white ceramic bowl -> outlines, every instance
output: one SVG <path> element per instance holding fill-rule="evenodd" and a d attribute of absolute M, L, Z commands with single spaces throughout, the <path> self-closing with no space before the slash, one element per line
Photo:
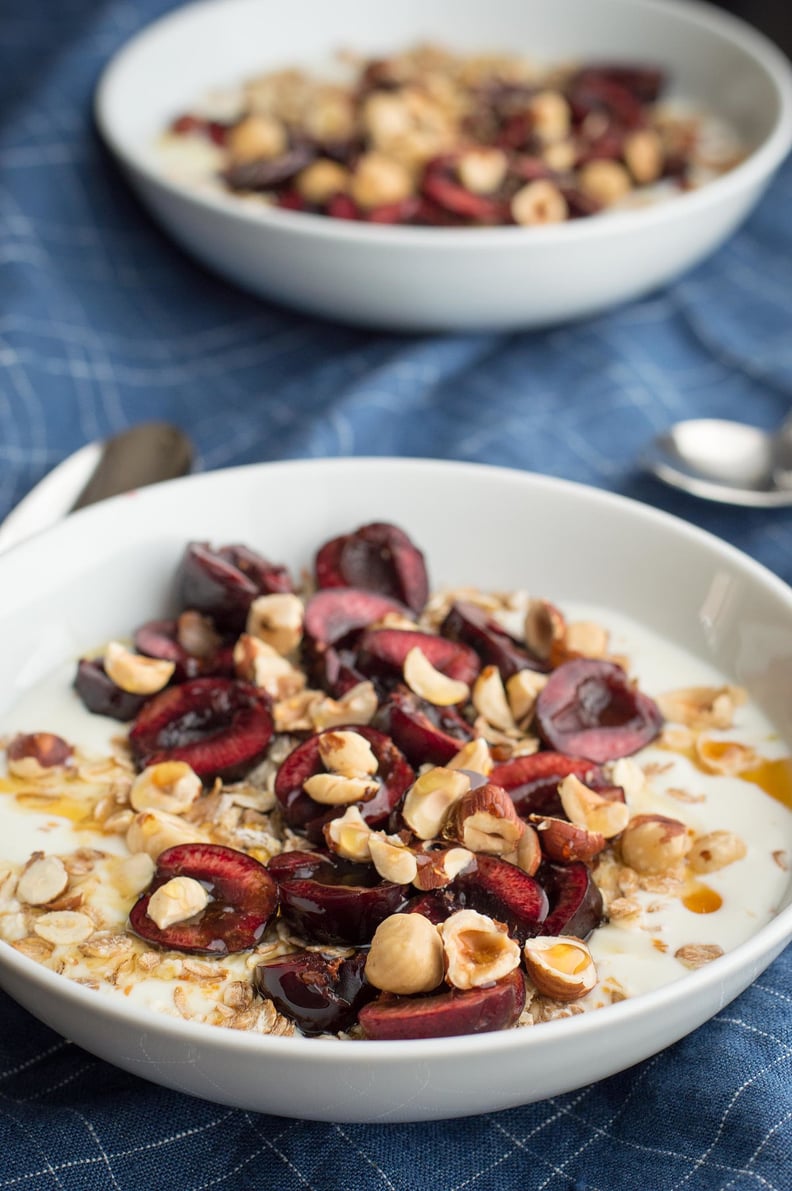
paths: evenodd
<path fill-rule="evenodd" d="M 451 22 L 447 0 L 404 0 L 387 6 L 360 0 L 290 0 L 207 0 L 165 17 L 136 37 L 110 62 L 95 99 L 99 129 L 137 192 L 166 230 L 187 250 L 218 273 L 258 295 L 330 318 L 395 329 L 517 328 L 553 324 L 597 312 L 662 285 L 715 249 L 750 211 L 792 143 L 792 86 L 789 62 L 766 39 L 728 14 L 691 0 L 455 0 Z M 728 120 L 751 152 L 739 167 L 698 191 L 648 209 L 541 228 L 445 229 L 371 226 L 285 211 L 254 208 L 229 195 L 200 195 L 166 178 L 152 146 L 164 126 L 210 90 L 284 64 L 322 65 L 342 46 L 369 53 L 388 53 L 423 39 L 468 52 L 485 49 L 517 50 L 547 61 L 612 59 L 654 60 L 669 71 L 675 92 Z"/>
<path fill-rule="evenodd" d="M 757 564 L 712 537 L 642 505 L 573 484 L 484 466 L 424 461 L 340 459 L 263 465 L 203 475 L 142 491 L 78 513 L 57 527 L 0 557 L 0 654 L 6 679 L 0 687 L 0 732 L 6 710 L 52 667 L 164 610 L 174 563 L 187 539 L 243 541 L 297 567 L 310 563 L 318 543 L 367 519 L 398 521 L 425 548 L 435 584 L 483 583 L 501 590 L 524 586 L 563 604 L 572 599 L 619 610 L 742 682 L 792 745 L 792 591 Z M 439 1118 L 482 1112 L 555 1095 L 616 1072 L 660 1050 L 704 1022 L 756 978 L 792 936 L 792 888 L 786 889 L 784 909 L 749 940 L 715 962 L 657 991 L 584 1015 L 519 1031 L 401 1043 L 348 1042 L 257 1036 L 173 1019 L 88 990 L 52 973 L 0 941 L 0 984 L 40 1018 L 90 1051 L 138 1075 L 207 1099 L 279 1114 L 330 1120 L 400 1121 Z"/>

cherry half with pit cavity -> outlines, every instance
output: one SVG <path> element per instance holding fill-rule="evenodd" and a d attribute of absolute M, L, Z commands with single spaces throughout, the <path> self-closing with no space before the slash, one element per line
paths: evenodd
<path fill-rule="evenodd" d="M 319 952 L 301 952 L 262 962 L 253 971 L 253 985 L 262 996 L 271 1000 L 279 1012 L 294 1022 L 303 1033 L 309 1036 L 346 1031 L 354 1024 L 362 1007 L 377 995 L 377 990 L 365 980 L 364 971 L 368 950 L 358 950 L 348 957 L 325 955 Z"/>
<path fill-rule="evenodd" d="M 428 598 L 429 586 L 424 556 L 404 531 L 389 523 L 375 522 L 324 543 L 318 552 L 314 563 L 318 588 L 343 587 L 361 588 L 398 600 L 416 612 L 421 612 Z"/>
<path fill-rule="evenodd" d="M 407 997 L 384 995 L 364 1006 L 359 1012 L 359 1021 L 364 1034 L 368 1039 L 385 1040 L 421 1039 L 504 1030 L 515 1025 L 525 1007 L 525 983 L 521 971 L 517 969 L 505 977 L 489 985 L 469 990 L 454 989 L 429 996 Z"/>
<path fill-rule="evenodd" d="M 293 585 L 288 570 L 280 565 L 274 564 L 243 545 L 231 545 L 215 548 L 206 543 L 191 542 L 187 547 L 177 572 L 176 585 L 182 608 L 194 609 L 210 617 L 221 630 L 238 633 L 244 628 L 250 604 L 260 595 L 293 592 Z"/>

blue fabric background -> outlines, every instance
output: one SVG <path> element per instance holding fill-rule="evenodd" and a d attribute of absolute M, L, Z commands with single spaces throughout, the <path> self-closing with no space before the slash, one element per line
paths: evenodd
<path fill-rule="evenodd" d="M 93 85 L 106 59 L 131 33 L 169 6 L 164 0 L 0 0 L 0 517 L 52 466 L 80 444 L 151 416 L 171 419 L 191 430 L 204 469 L 257 460 L 350 454 L 422 455 L 484 461 L 573 478 L 650 502 L 707 527 L 792 581 L 792 513 L 735 511 L 673 494 L 641 475 L 633 462 L 650 436 L 679 417 L 716 415 L 773 426 L 792 404 L 792 165 L 786 164 L 756 214 L 715 257 L 670 288 L 598 319 L 544 333 L 414 337 L 372 333 L 316 322 L 255 301 L 215 280 L 169 244 L 131 197 L 95 137 L 89 108 Z M 0 1189 L 226 1189 L 442 1191 L 584 1190 L 787 1191 L 792 1185 L 792 1032 L 790 1025 L 792 954 L 788 951 L 751 989 L 704 1028 L 659 1056 L 598 1085 L 544 1103 L 458 1122 L 380 1127 L 295 1122 L 229 1110 L 160 1089 L 111 1068 L 53 1034 L 0 993 Z"/>

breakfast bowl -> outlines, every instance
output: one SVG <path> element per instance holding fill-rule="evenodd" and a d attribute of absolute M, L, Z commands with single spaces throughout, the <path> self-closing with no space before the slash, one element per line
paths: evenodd
<path fill-rule="evenodd" d="M 163 228 L 194 257 L 225 278 L 258 295 L 323 317 L 394 330 L 539 327 L 591 315 L 667 283 L 717 248 L 754 206 L 792 143 L 792 73 L 786 59 L 766 38 L 735 18 L 705 4 L 663 0 L 507 0 L 455 4 L 453 23 L 442 0 L 414 0 L 382 9 L 357 0 L 340 0 L 330 8 L 312 0 L 299 0 L 285 7 L 258 0 L 208 0 L 176 10 L 133 38 L 107 66 L 96 93 L 98 129 L 133 187 Z M 548 67 L 560 63 L 651 64 L 668 78 L 668 99 L 716 118 L 738 145 L 740 162 L 696 190 L 676 190 L 664 201 L 608 208 L 596 216 L 530 226 L 386 226 L 370 220 L 333 218 L 273 206 L 186 179 L 168 167 L 159 146 L 163 132 L 214 89 L 236 87 L 250 78 L 291 66 L 321 73 L 341 50 L 367 58 L 390 55 L 427 42 L 465 56 L 516 52 Z"/>
<path fill-rule="evenodd" d="M 696 528 L 637 503 L 575 484 L 481 465 L 388 459 L 342 459 L 266 464 L 200 475 L 138 491 L 81 512 L 0 557 L 0 643 L 7 679 L 0 694 L 0 726 L 9 771 L 0 784 L 0 985 L 33 1014 L 89 1051 L 137 1075 L 202 1098 L 279 1115 L 334 1121 L 414 1121 L 479 1113 L 553 1096 L 617 1072 L 655 1053 L 701 1025 L 748 986 L 792 938 L 790 747 L 792 743 L 792 595 L 786 585 L 745 556 Z M 113 768 L 112 809 L 126 815 L 119 835 L 106 810 L 87 813 L 48 775 L 12 767 L 13 740 L 43 732 L 85 749 L 90 782 L 102 781 L 105 752 L 118 757 L 129 724 L 86 712 L 72 686 L 79 658 L 110 657 L 108 642 L 128 640 L 135 626 L 175 614 L 174 573 L 186 543 L 242 543 L 298 576 L 312 571 L 318 547 L 353 536 L 364 517 L 369 525 L 390 525 L 390 543 L 412 542 L 427 562 L 433 591 L 449 588 L 475 602 L 478 592 L 528 592 L 565 621 L 569 665 L 626 666 L 631 681 L 660 702 L 667 721 L 658 738 L 610 776 L 631 787 L 628 804 L 679 830 L 698 861 L 683 881 L 631 857 L 630 886 L 603 888 L 609 914 L 588 938 L 600 979 L 592 1002 L 533 998 L 543 1011 L 512 1029 L 472 1024 L 443 1036 L 360 1037 L 354 1028 L 309 1037 L 276 1014 L 279 1028 L 225 1028 L 176 997 L 179 954 L 146 949 L 124 934 L 129 896 L 116 923 L 103 901 L 71 949 L 54 930 L 86 923 L 79 892 L 99 853 L 112 865 L 124 850 L 129 780 Z M 106 980 L 82 966 L 85 955 L 100 956 L 119 946 L 134 947 L 159 969 L 155 997 L 127 978 L 129 950 Z M 585 660 L 595 625 L 608 627 L 607 662 Z M 211 954 L 191 958 L 190 972 L 211 991 Z M 478 724 L 500 758 L 516 737 Z M 62 862 L 68 865 L 70 887 L 39 891 Z M 660 697 L 671 690 L 694 710 L 675 724 L 673 706 Z M 482 607 L 524 608 L 502 596 Z M 723 755 L 744 757 L 730 775 Z M 476 996 L 504 984 L 485 980 Z"/>

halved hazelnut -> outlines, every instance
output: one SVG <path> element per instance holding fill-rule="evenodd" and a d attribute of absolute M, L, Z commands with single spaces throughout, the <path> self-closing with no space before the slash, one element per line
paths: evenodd
<path fill-rule="evenodd" d="M 606 159 L 595 159 L 586 163 L 579 172 L 578 181 L 581 190 L 584 194 L 605 206 L 611 205 L 623 198 L 632 188 L 631 178 L 626 168 L 617 161 Z"/>
<path fill-rule="evenodd" d="M 35 780 L 49 775 L 73 763 L 73 748 L 62 737 L 47 732 L 27 733 L 16 734 L 9 742 L 6 751 L 7 767 L 9 774 L 29 780 Z"/>
<path fill-rule="evenodd" d="M 565 640 L 564 644 L 568 653 L 594 658 L 603 658 L 607 654 L 609 642 L 609 632 L 601 625 L 592 621 L 580 621 L 578 622 L 569 622 L 566 627 Z"/>
<path fill-rule="evenodd" d="M 660 815 L 643 814 L 634 817 L 623 832 L 620 843 L 623 862 L 638 873 L 645 874 L 659 873 L 674 866 L 685 857 L 691 846 L 691 840 L 685 824 L 675 819 Z"/>
<path fill-rule="evenodd" d="M 524 186 L 512 197 L 510 210 L 515 223 L 524 226 L 533 226 L 563 222 L 568 217 L 568 204 L 562 193 L 555 184 L 545 179 L 539 179 Z"/>
<path fill-rule="evenodd" d="M 371 860 L 370 842 L 373 832 L 362 816 L 358 807 L 351 804 L 343 815 L 330 820 L 322 829 L 328 847 L 342 858 L 359 862 Z"/>
<path fill-rule="evenodd" d="M 470 788 L 470 778 L 462 772 L 442 767 L 434 767 L 419 777 L 407 793 L 402 808 L 403 818 L 412 831 L 421 839 L 432 839 L 438 836 L 451 808 Z"/>
<path fill-rule="evenodd" d="M 209 896 L 203 885 L 193 878 L 186 876 L 176 876 L 160 886 L 150 897 L 146 912 L 161 930 L 180 922 L 186 921 L 205 908 L 209 901 Z"/>
<path fill-rule="evenodd" d="M 248 634 L 261 640 L 284 656 L 292 652 L 299 644 L 302 638 L 304 606 L 299 597 L 291 593 L 274 593 L 257 597 L 252 601 L 247 615 L 246 630 Z"/>
<path fill-rule="evenodd" d="M 365 976 L 369 983 L 383 991 L 401 995 L 409 995 L 432 991 L 440 985 L 443 979 L 444 965 L 443 943 L 435 925 L 421 914 L 392 914 L 378 926 L 373 936 L 365 968 Z"/>
<path fill-rule="evenodd" d="M 423 892 L 448 887 L 474 860 L 474 853 L 463 847 L 433 848 L 427 851 L 415 852 L 416 870 L 412 883 Z"/>
<path fill-rule="evenodd" d="M 145 852 L 154 860 L 167 848 L 180 844 L 202 842 L 208 842 L 208 836 L 204 830 L 187 822 L 181 818 L 161 810 L 146 810 L 137 813 L 126 834 L 126 842 L 130 852 Z"/>
<path fill-rule="evenodd" d="M 118 863 L 113 872 L 113 884 L 123 898 L 137 897 L 151 883 L 156 867 L 151 856 L 147 852 L 138 851 L 129 856 L 119 859 Z"/>
<path fill-rule="evenodd" d="M 565 813 L 571 822 L 587 831 L 600 834 L 607 840 L 613 838 L 624 830 L 630 819 L 629 808 L 621 801 L 607 799 L 587 786 L 574 775 L 569 775 L 563 779 L 558 788 L 559 796 Z"/>
<path fill-rule="evenodd" d="M 538 695 L 547 682 L 549 676 L 527 669 L 523 669 L 510 676 L 506 682 L 506 693 L 510 708 L 515 721 L 520 726 L 527 726 L 532 719 Z"/>
<path fill-rule="evenodd" d="M 633 758 L 625 757 L 610 763 L 605 767 L 608 778 L 613 786 L 619 787 L 623 790 L 626 802 L 629 806 L 645 791 L 647 783 L 646 774 L 642 768 Z"/>
<path fill-rule="evenodd" d="M 504 789 L 489 782 L 469 791 L 451 807 L 443 830 L 445 837 L 457 840 L 466 848 L 472 851 L 500 855 L 513 851 L 525 830 L 525 824 L 518 816 L 512 799 Z"/>
<path fill-rule="evenodd" d="M 435 668 L 419 647 L 413 647 L 406 655 L 403 666 L 404 681 L 415 694 L 436 706 L 449 706 L 466 701 L 470 693 L 467 683 L 450 678 Z"/>
<path fill-rule="evenodd" d="M 533 96 L 528 105 L 528 112 L 530 116 L 532 132 L 542 141 L 552 142 L 561 140 L 568 135 L 570 127 L 571 111 L 569 103 L 560 91 L 546 89 Z"/>
<path fill-rule="evenodd" d="M 626 135 L 623 147 L 624 160 L 635 182 L 640 185 L 645 185 L 657 180 L 663 171 L 664 153 L 661 138 L 652 128 L 636 129 Z"/>
<path fill-rule="evenodd" d="M 532 876 L 537 872 L 543 859 L 541 846 L 537 830 L 532 826 L 526 823 L 524 832 L 513 852 L 504 854 L 503 859 L 513 864 Z"/>
<path fill-rule="evenodd" d="M 700 736 L 695 743 L 695 750 L 697 758 L 702 767 L 709 772 L 730 776 L 737 775 L 746 770 L 756 766 L 759 762 L 759 756 L 753 748 L 734 741 L 719 740 Z"/>
<path fill-rule="evenodd" d="M 491 773 L 494 763 L 487 741 L 480 736 L 466 743 L 446 764 L 446 768 L 457 770 L 463 770 L 479 774 L 485 777 Z"/>
<path fill-rule="evenodd" d="M 733 832 L 722 830 L 717 830 L 695 838 L 687 856 L 688 865 L 697 873 L 705 873 L 717 871 L 745 857 L 747 850 L 745 842 Z"/>
<path fill-rule="evenodd" d="M 523 629 L 524 640 L 529 649 L 541 660 L 547 661 L 555 644 L 563 642 L 566 630 L 565 620 L 562 614 L 554 605 L 543 599 L 531 599 L 526 606 Z"/>
<path fill-rule="evenodd" d="M 379 875 L 385 880 L 398 884 L 410 884 L 415 880 L 418 870 L 416 855 L 397 837 L 388 837 L 383 832 L 371 833 L 369 841 L 370 858 Z"/>
<path fill-rule="evenodd" d="M 323 205 L 336 195 L 345 192 L 349 184 L 349 171 L 342 165 L 328 158 L 322 158 L 308 165 L 296 178 L 295 185 L 298 192 L 307 202 L 317 205 Z"/>
<path fill-rule="evenodd" d="M 379 764 L 368 740 L 357 732 L 338 730 L 324 733 L 319 739 L 319 754 L 326 769 L 346 777 L 366 778 L 376 774 Z"/>
<path fill-rule="evenodd" d="M 286 700 L 302 692 L 307 684 L 304 673 L 278 652 L 275 648 L 256 637 L 243 632 L 234 645 L 233 656 L 235 671 L 238 677 L 266 691 L 277 701 Z"/>
<path fill-rule="evenodd" d="M 542 850 L 549 859 L 561 863 L 590 860 L 605 848 L 606 840 L 602 834 L 593 832 L 562 819 L 531 814 L 531 820 L 538 832 Z"/>
<path fill-rule="evenodd" d="M 227 137 L 227 145 L 230 156 L 237 163 L 277 157 L 284 153 L 288 146 L 288 137 L 284 125 L 272 115 L 262 113 L 247 116 L 230 130 Z"/>
<path fill-rule="evenodd" d="M 463 990 L 474 988 L 497 981 L 517 968 L 520 962 L 520 944 L 510 937 L 505 925 L 473 910 L 465 909 L 453 914 L 436 928 L 441 934 L 446 966 L 446 981 L 454 987 Z"/>
<path fill-rule="evenodd" d="M 378 708 L 378 700 L 373 684 L 369 681 L 364 681 L 350 688 L 338 701 L 329 697 L 322 699 L 314 706 L 310 707 L 310 718 L 315 729 L 321 731 L 328 728 L 346 724 L 356 724 L 365 725 L 370 724 Z"/>
<path fill-rule="evenodd" d="M 508 169 L 508 160 L 504 151 L 498 147 L 482 145 L 465 150 L 461 155 L 457 163 L 457 171 L 460 182 L 471 193 L 479 195 L 488 195 L 496 192 L 504 180 Z"/>
<path fill-rule="evenodd" d="M 203 659 L 211 658 L 215 655 L 221 644 L 221 638 L 215 629 L 211 619 L 196 610 L 188 609 L 181 613 L 177 620 L 176 634 L 178 642 L 185 651 L 193 657 Z"/>
<path fill-rule="evenodd" d="M 336 774 L 314 774 L 303 783 L 303 789 L 314 801 L 322 805 L 335 806 L 346 805 L 356 802 L 368 800 L 376 794 L 379 788 L 379 783 L 363 778 L 351 778 Z"/>
<path fill-rule="evenodd" d="M 497 666 L 489 665 L 482 669 L 473 686 L 472 701 L 477 712 L 493 727 L 503 732 L 517 729 L 507 698 L 503 682 Z"/>
<path fill-rule="evenodd" d="M 66 888 L 69 879 L 68 874 L 60 858 L 54 855 L 45 855 L 41 853 L 35 853 L 24 869 L 17 884 L 16 895 L 19 900 L 30 905 L 44 905 L 55 900 Z"/>
<path fill-rule="evenodd" d="M 186 762 L 166 761 L 147 767 L 134 779 L 129 795 L 129 803 L 135 811 L 160 810 L 177 816 L 186 812 L 201 795 L 203 788 L 201 779 Z"/>
<path fill-rule="evenodd" d="M 656 700 L 665 719 L 696 730 L 711 729 L 727 729 L 733 726 L 735 709 L 744 704 L 747 696 L 744 689 L 733 685 L 725 685 L 720 687 L 700 686 L 676 689 L 662 694 Z"/>
<path fill-rule="evenodd" d="M 593 959 L 585 942 L 573 936 L 541 936 L 527 941 L 524 946 L 525 963 L 530 978 L 539 992 L 558 1001 L 571 1002 L 589 993 L 597 984 L 597 974 Z"/>
<path fill-rule="evenodd" d="M 399 161 L 381 152 L 372 151 L 361 155 L 351 179 L 349 190 L 352 198 L 361 208 L 368 209 L 381 205 L 400 202 L 414 194 L 414 185 L 410 171 Z"/>
<path fill-rule="evenodd" d="M 106 674 L 116 686 L 129 693 L 144 695 L 154 694 L 166 686 L 174 674 L 175 663 L 134 653 L 121 643 L 116 641 L 111 641 L 106 648 L 103 661 Z"/>

